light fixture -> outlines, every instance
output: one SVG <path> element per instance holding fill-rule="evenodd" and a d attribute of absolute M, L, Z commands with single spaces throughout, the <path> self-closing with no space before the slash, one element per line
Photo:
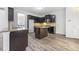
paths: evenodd
<path fill-rule="evenodd" d="M 44 22 L 43 25 L 47 25 L 48 24 Z"/>
<path fill-rule="evenodd" d="M 42 8 L 44 7 L 35 7 L 35 9 L 40 10 L 44 9 Z"/>

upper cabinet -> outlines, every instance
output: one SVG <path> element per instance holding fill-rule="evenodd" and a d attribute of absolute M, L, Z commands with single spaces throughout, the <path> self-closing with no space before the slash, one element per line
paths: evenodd
<path fill-rule="evenodd" d="M 57 15 L 45 15 L 45 18 L 47 22 L 55 22 L 56 16 Z"/>
<path fill-rule="evenodd" d="M 28 19 L 34 20 L 35 24 L 36 23 L 40 22 L 40 17 L 30 15 L 26 16 L 28 17 Z"/>
<path fill-rule="evenodd" d="M 48 22 L 55 22 L 56 20 L 56 15 L 45 15 L 45 17 L 40 17 L 29 15 L 28 14 L 28 19 L 33 19 L 35 23 L 39 23 Z"/>
<path fill-rule="evenodd" d="M 14 19 L 14 8 L 8 7 L 8 19 L 9 21 L 13 21 Z"/>
<path fill-rule="evenodd" d="M 46 22 L 45 17 L 40 17 L 39 21 L 41 22 L 39 23 Z"/>

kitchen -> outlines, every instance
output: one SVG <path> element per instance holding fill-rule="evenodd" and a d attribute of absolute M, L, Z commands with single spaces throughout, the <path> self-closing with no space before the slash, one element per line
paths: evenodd
<path fill-rule="evenodd" d="M 9 7 L 8 8 L 6 7 L 6 14 L 4 13 L 3 14 L 7 15 L 7 18 L 6 18 L 7 20 L 4 22 L 7 23 L 7 25 L 5 25 L 6 27 L 3 28 L 6 28 L 7 27 L 7 30 L 5 30 L 3 31 L 3 35 L 5 38 L 3 39 L 3 42 L 8 42 L 4 44 L 4 43 L 3 43 L 3 47 L 4 49 L 3 50 L 9 50 L 10 47 L 9 45 L 11 45 L 11 44 L 9 44 L 9 40 L 4 40 L 4 39 L 6 39 L 5 35 L 7 35 L 7 39 L 9 39 L 9 36 L 11 36 L 9 34 L 12 33 L 12 31 L 22 30 L 25 29 L 28 30 L 29 33 L 31 33 L 35 31 L 36 34 L 36 38 L 40 39 L 46 37 L 48 35 L 48 31 L 49 33 L 55 33 L 56 30 L 55 30 L 56 24 L 55 24 L 55 18 L 56 18 L 56 15 L 53 14 L 53 16 L 55 16 L 54 18 L 54 20 L 52 20 L 52 14 L 48 14 L 48 13 L 43 16 L 42 18 L 41 16 L 35 14 L 30 12 L 27 12 L 28 10 L 27 11 L 21 10 L 22 8 L 18 8 L 19 7 L 11 8 Z M 45 34 L 42 35 L 41 34 L 37 36 L 37 34 L 42 33 L 42 32 L 38 32 L 39 29 L 37 27 L 39 27 L 39 26 L 37 26 L 38 23 L 39 25 L 44 25 L 44 27 L 41 28 L 40 26 L 40 29 L 44 29 L 45 28 L 45 30 L 43 30 L 46 33 L 46 35 Z M 48 29 L 46 29 L 46 28 L 48 28 L 49 26 L 53 24 L 54 27 L 54 30 L 53 27 Z M 40 19 L 40 20 L 33 21 L 33 18 L 35 18 L 35 19 Z M 48 20 L 47 21 L 42 19 L 51 19 L 50 21 Z M 35 27 L 37 28 L 37 31 L 35 30 Z M 29 17 L 29 15 L 32 17 Z M 52 32 L 51 29 L 53 29 Z M 28 9 L 28 7 L 26 9 Z M 51 22 L 51 24 L 49 22 Z M 46 24 L 45 26 L 44 24 Z M 6 47 L 8 47 L 7 49 Z M 29 8 L 30 9 L 31 7 Z M 58 8 L 61 9 L 61 8 Z M 17 29 L 20 28 L 20 29 Z M 7 45 L 4 45 L 7 44 Z M 7 12 L 7 11 L 9 11 Z M 52 12 L 50 11 L 50 12 Z M 45 16 L 45 15 L 47 15 Z M 16 19 L 18 19 L 16 20 Z M 52 22 L 52 21 L 54 21 Z M 34 22 L 32 23 L 32 22 Z M 44 22 L 46 22 L 44 23 Z M 45 30 L 47 30 L 45 31 Z M 41 36 L 43 36 L 41 37 Z M 33 8 L 33 7 L 32 7 Z M 50 8 L 51 9 L 51 8 Z M 35 10 L 36 11 L 36 10 Z M 39 11 L 40 12 L 40 11 Z M 7 21 L 7 22 L 6 21 Z M 53 22 L 54 22 L 54 23 Z M 34 23 L 34 24 L 33 24 Z M 40 31 L 41 31 L 41 30 Z M 9 35 L 9 36 L 8 36 Z M 40 36 L 41 35 L 41 36 Z M 40 37 L 39 37 L 40 36 Z M 4 47 L 5 47 L 5 48 Z"/>
<path fill-rule="evenodd" d="M 36 16 L 31 16 L 31 15 L 28 15 L 28 20 L 29 20 L 29 31 L 31 27 L 33 27 L 34 28 L 35 36 L 36 38 L 40 39 L 46 37 L 48 35 L 48 31 L 49 33 L 55 33 L 55 28 L 56 26 L 55 26 L 55 18 L 57 17 L 55 15 L 46 15 L 45 17 L 36 17 Z M 33 26 L 31 26 L 31 23 Z M 47 21 L 48 18 L 48 21 Z M 32 23 L 32 22 L 34 22 Z M 30 27 L 31 26 L 31 27 Z"/>
<path fill-rule="evenodd" d="M 77 19 L 79 14 L 78 15 L 78 11 L 77 8 L 73 9 L 75 8 L 59 7 L 46 7 L 42 8 L 32 7 L 7 7 L 5 8 L 0 8 L 0 13 L 3 15 L 0 15 L 0 21 L 1 19 L 0 25 L 1 29 L 0 27 L 0 35 L 1 41 L 0 46 L 1 44 L 0 49 L 2 51 L 26 51 L 24 50 L 29 51 L 27 50 L 36 51 L 44 51 L 42 50 L 47 51 L 45 50 L 49 51 L 54 50 L 52 51 L 56 50 L 58 51 L 61 50 L 78 50 L 78 46 L 76 47 L 76 43 L 77 42 L 79 41 L 77 40 L 79 36 L 78 37 L 79 32 L 78 34 L 78 29 L 79 27 L 75 25 L 78 25 L 78 21 Z M 72 41 L 74 41 L 74 43 L 73 47 L 77 48 L 73 48 L 72 47 L 72 45 L 68 43 L 72 43 L 73 45 Z M 70 47 L 69 48 L 67 44 L 69 44 Z M 75 27 L 77 29 L 74 29 L 74 25 Z M 69 39 L 71 38 L 72 40 Z M 72 39 L 75 38 L 77 39 Z M 67 41 L 64 40 L 66 39 Z M 75 18 L 76 20 L 74 20 Z M 73 22 L 73 26 L 72 24 Z M 64 41 L 65 43 L 63 43 Z M 64 44 L 66 43 L 66 45 Z M 2 19 L 4 20 L 1 20 Z M 69 38 L 66 38 L 67 37 Z"/>

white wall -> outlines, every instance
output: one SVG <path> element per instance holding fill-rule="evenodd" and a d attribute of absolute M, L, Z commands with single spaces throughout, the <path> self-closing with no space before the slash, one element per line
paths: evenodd
<path fill-rule="evenodd" d="M 5 8 L 0 8 L 0 31 L 8 31 L 8 9 L 4 7 Z"/>
<path fill-rule="evenodd" d="M 58 10 L 50 14 L 55 14 L 56 16 L 56 33 L 59 34 L 65 34 L 65 28 L 66 30 L 65 26 L 66 27 L 65 25 L 66 17 L 65 14 L 66 16 L 65 12 L 65 8 Z"/>

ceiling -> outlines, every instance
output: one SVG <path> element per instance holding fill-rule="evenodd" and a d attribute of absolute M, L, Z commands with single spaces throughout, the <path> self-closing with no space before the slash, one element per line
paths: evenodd
<path fill-rule="evenodd" d="M 15 7 L 16 9 L 23 10 L 24 11 L 33 13 L 37 15 L 42 16 L 48 14 L 50 14 L 54 12 L 65 8 L 63 7 L 44 7 L 41 9 L 36 9 L 36 7 Z"/>

